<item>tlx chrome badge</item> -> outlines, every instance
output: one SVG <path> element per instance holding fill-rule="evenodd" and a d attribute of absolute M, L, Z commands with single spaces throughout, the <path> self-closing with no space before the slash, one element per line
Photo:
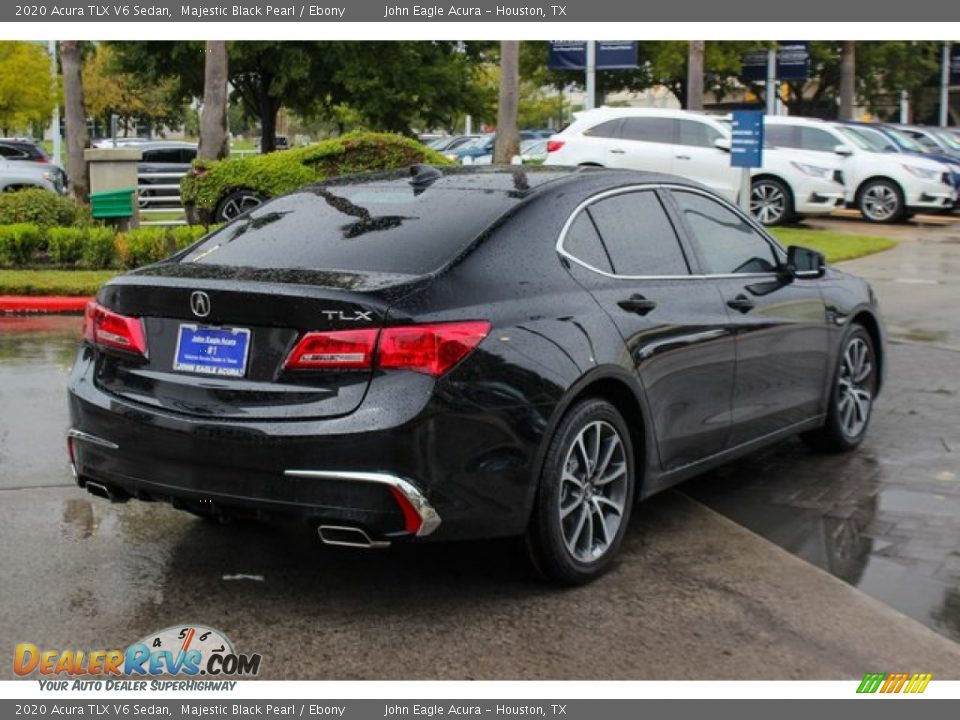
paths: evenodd
<path fill-rule="evenodd" d="M 211 302 L 208 294 L 202 291 L 194 291 L 190 297 L 190 306 L 193 313 L 198 317 L 207 317 L 211 309 Z"/>
<path fill-rule="evenodd" d="M 345 322 L 356 322 L 365 321 L 372 322 L 372 311 L 358 311 L 349 312 L 337 310 L 324 310 L 320 313 L 328 320 L 337 320 Z"/>

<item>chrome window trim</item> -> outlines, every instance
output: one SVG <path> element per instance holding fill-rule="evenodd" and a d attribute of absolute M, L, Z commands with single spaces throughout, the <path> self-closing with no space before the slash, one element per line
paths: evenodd
<path fill-rule="evenodd" d="M 765 239 L 771 246 L 775 255 L 781 259 L 785 259 L 785 252 L 781 245 L 739 208 L 710 192 L 696 187 L 674 183 L 658 183 L 652 182 L 621 187 L 603 191 L 581 202 L 572 212 L 565 222 L 559 234 L 555 249 L 560 256 L 590 271 L 605 277 L 622 280 L 690 280 L 748 278 L 776 278 L 779 274 L 774 272 L 756 273 L 737 273 L 662 275 L 621 275 L 607 272 L 591 265 L 574 256 L 564 248 L 564 242 L 570 228 L 578 215 L 591 205 L 604 199 L 627 193 L 660 189 L 677 190 L 701 195 L 732 211 Z"/>

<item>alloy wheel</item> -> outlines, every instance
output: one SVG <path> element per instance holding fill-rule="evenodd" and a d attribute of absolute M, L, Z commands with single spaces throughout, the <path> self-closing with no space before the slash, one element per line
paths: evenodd
<path fill-rule="evenodd" d="M 754 218 L 765 225 L 775 225 L 782 221 L 786 212 L 787 199 L 780 187 L 770 183 L 761 182 L 754 185 L 751 190 L 750 201 L 750 210 Z"/>
<path fill-rule="evenodd" d="M 262 204 L 262 200 L 258 195 L 236 193 L 225 200 L 220 211 L 221 219 L 225 222 L 234 219 L 245 212 Z"/>
<path fill-rule="evenodd" d="M 886 184 L 875 184 L 866 189 L 863 194 L 861 210 L 869 219 L 876 221 L 886 221 L 895 216 L 900 211 L 900 199 L 895 190 Z"/>
<path fill-rule="evenodd" d="M 571 556 L 580 562 L 591 563 L 603 556 L 611 546 L 623 520 L 628 488 L 628 468 L 624 444 L 617 430 L 609 422 L 595 421 L 585 426 L 577 435 L 567 452 L 563 467 L 559 497 L 558 509 L 564 541 Z"/>
<path fill-rule="evenodd" d="M 869 347 L 862 338 L 855 337 L 848 344 L 844 353 L 838 379 L 837 412 L 841 427 L 847 436 L 853 438 L 859 437 L 865 429 L 869 418 L 872 405 L 872 378 L 874 370 Z"/>

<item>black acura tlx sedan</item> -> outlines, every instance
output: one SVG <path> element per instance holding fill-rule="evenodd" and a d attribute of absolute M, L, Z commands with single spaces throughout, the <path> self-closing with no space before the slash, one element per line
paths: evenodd
<path fill-rule="evenodd" d="M 69 380 L 69 452 L 80 487 L 112 500 L 161 500 L 213 519 L 240 516 L 309 522 L 327 544 L 379 547 L 398 541 L 523 536 L 537 570 L 568 584 L 589 580 L 608 568 L 622 541 L 634 502 L 725 461 L 796 433 L 823 451 L 849 451 L 862 441 L 882 379 L 885 337 L 872 291 L 864 281 L 829 267 L 812 249 L 784 248 L 740 210 L 693 182 L 669 176 L 600 169 L 527 168 L 441 169 L 420 165 L 405 171 L 348 177 L 304 188 L 265 203 L 162 262 L 119 276 L 104 286 L 87 310 L 83 342 Z"/>

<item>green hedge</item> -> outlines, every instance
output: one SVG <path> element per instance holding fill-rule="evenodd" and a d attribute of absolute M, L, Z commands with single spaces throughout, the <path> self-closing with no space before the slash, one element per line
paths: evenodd
<path fill-rule="evenodd" d="M 336 176 L 375 170 L 392 169 L 423 162 L 440 165 L 451 164 L 444 156 L 415 141 L 399 135 L 376 133 L 354 133 L 327 140 L 307 147 L 244 158 L 236 158 L 215 162 L 194 160 L 195 173 L 188 174 L 181 181 L 181 195 L 185 204 L 194 206 L 206 214 L 213 213 L 221 199 L 235 190 L 251 190 L 268 197 L 279 195 L 308 183 Z"/>
<path fill-rule="evenodd" d="M 83 227 L 89 225 L 91 221 L 88 209 L 84 208 L 68 197 L 63 197 L 45 189 L 33 188 L 16 191 L 0 193 L 0 225 L 11 225 L 25 223 L 31 223 L 43 228 L 59 226 L 74 226 Z"/>
<path fill-rule="evenodd" d="M 17 266 L 30 262 L 43 245 L 44 235 L 36 225 L 28 223 L 13 224 L 0 225 L 0 264 Z"/>
<path fill-rule="evenodd" d="M 28 223 L 8 225 L 0 225 L 0 265 L 16 267 L 54 265 L 67 268 L 104 269 L 114 267 L 129 269 L 160 261 L 177 251 L 189 247 L 210 230 L 204 226 L 147 227 L 118 233 L 112 228 L 96 226 L 86 227 L 58 227 L 44 228 Z"/>

